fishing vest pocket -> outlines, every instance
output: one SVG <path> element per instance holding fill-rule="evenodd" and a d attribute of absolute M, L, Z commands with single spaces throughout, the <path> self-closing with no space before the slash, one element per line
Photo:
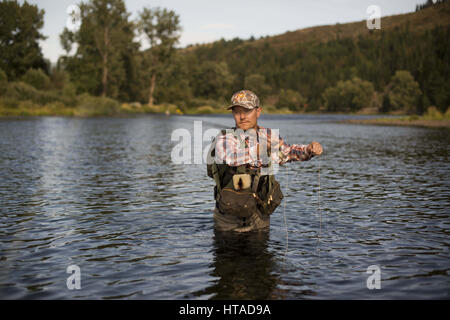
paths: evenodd
<path fill-rule="evenodd" d="M 274 212 L 277 207 L 281 204 L 283 198 L 284 198 L 280 185 L 275 179 L 272 188 L 272 192 L 270 196 L 269 194 L 269 198 L 267 214 L 270 214 Z"/>
<path fill-rule="evenodd" d="M 248 174 L 236 174 L 232 176 L 234 190 L 242 190 L 249 189 L 251 186 L 251 181 L 252 183 L 251 176 Z"/>
<path fill-rule="evenodd" d="M 253 192 L 249 191 L 236 191 L 229 188 L 224 188 L 219 192 L 218 207 L 219 211 L 223 213 L 239 217 L 249 217 L 255 213 L 257 213 L 257 207 L 255 197 Z"/>
<path fill-rule="evenodd" d="M 279 182 L 274 179 L 273 178 L 272 188 L 270 194 L 267 189 L 265 191 L 267 192 L 264 198 L 266 200 L 262 201 L 258 201 L 258 207 L 262 214 L 269 215 L 273 213 L 277 207 L 281 204 L 283 198 L 284 198 Z"/>

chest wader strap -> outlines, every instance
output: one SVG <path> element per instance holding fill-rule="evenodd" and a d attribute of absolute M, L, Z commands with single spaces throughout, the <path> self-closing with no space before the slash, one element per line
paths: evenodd
<path fill-rule="evenodd" d="M 269 181 L 268 194 L 271 195 L 272 193 L 272 189 L 274 181 L 274 175 L 269 175 Z"/>
<path fill-rule="evenodd" d="M 217 189 L 217 194 L 220 194 L 221 188 L 222 190 L 221 185 L 219 171 L 217 166 L 215 162 L 213 162 L 211 166 L 212 172 L 213 177 L 215 181 Z"/>
<path fill-rule="evenodd" d="M 256 196 L 258 189 L 257 191 L 258 187 L 260 178 L 260 174 L 259 173 L 255 174 L 255 175 L 253 179 L 252 191 Z"/>
<path fill-rule="evenodd" d="M 211 145 L 211 147 L 208 154 L 210 163 L 211 173 L 212 176 L 215 181 L 217 189 L 217 194 L 219 194 L 222 188 L 221 183 L 219 169 L 216 163 L 214 158 L 215 156 L 215 143 L 217 140 L 217 136 L 213 141 Z M 226 130 L 221 130 L 221 134 L 225 136 L 226 134 Z"/>
<path fill-rule="evenodd" d="M 268 167 L 269 173 L 268 178 L 269 182 L 268 191 L 268 195 L 271 195 L 272 193 L 272 189 L 274 181 L 274 175 L 272 171 L 273 169 L 272 165 L 272 161 L 270 159 Z M 270 153 L 269 154 L 270 156 Z"/>

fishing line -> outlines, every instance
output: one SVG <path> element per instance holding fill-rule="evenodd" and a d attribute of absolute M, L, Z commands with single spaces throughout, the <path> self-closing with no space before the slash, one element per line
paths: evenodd
<path fill-rule="evenodd" d="M 287 199 L 287 193 L 286 196 L 284 200 L 283 209 L 284 220 L 286 233 L 286 245 L 284 257 L 285 255 L 285 258 L 288 250 L 288 230 L 286 217 L 285 210 Z M 289 181 L 290 175 L 288 171 L 288 180 L 286 190 L 289 191 Z"/>
<path fill-rule="evenodd" d="M 322 229 L 322 213 L 320 207 L 320 188 L 321 190 L 320 181 L 320 176 L 321 162 L 320 155 L 318 161 L 319 161 L 318 166 L 318 197 L 317 195 L 318 200 L 318 204 L 319 220 L 319 230 L 318 243 L 318 247 L 320 244 Z"/>
<path fill-rule="evenodd" d="M 320 178 L 321 164 L 321 156 L 322 155 L 318 156 L 318 186 L 317 201 L 318 205 L 319 221 L 319 232 L 316 250 L 319 248 L 321 238 L 322 230 L 322 212 L 320 208 L 320 199 L 321 183 Z M 284 201 L 283 208 L 283 212 L 284 220 L 286 235 L 286 240 L 285 251 L 284 256 L 286 257 L 287 254 L 289 241 L 288 230 L 286 215 L 285 211 L 287 199 L 287 192 Z M 289 190 L 289 185 L 290 175 L 288 171 L 287 177 L 288 175 L 286 190 L 290 191 Z"/>

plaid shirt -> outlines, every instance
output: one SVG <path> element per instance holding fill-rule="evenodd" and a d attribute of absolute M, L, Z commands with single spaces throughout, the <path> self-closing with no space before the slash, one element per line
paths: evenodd
<path fill-rule="evenodd" d="M 259 126 L 257 130 L 246 130 L 248 131 L 228 129 L 225 134 L 221 133 L 217 138 L 215 142 L 215 162 L 219 164 L 226 164 L 230 166 L 238 166 L 248 164 L 254 168 L 260 168 L 268 164 L 270 159 L 273 163 L 277 163 L 281 165 L 293 161 L 306 161 L 312 158 L 312 155 L 307 152 L 307 145 L 287 144 L 278 134 L 278 130 L 267 129 Z"/>

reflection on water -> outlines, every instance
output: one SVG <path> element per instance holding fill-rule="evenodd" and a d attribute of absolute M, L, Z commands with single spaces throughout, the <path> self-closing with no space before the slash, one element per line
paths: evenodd
<path fill-rule="evenodd" d="M 194 295 L 210 295 L 214 299 L 227 299 L 232 296 L 235 299 L 274 299 L 273 292 L 276 288 L 278 278 L 274 272 L 275 266 L 274 255 L 268 250 L 269 232 L 253 232 L 246 234 L 242 234 L 226 232 L 214 231 L 214 253 L 213 270 L 210 275 L 217 278 L 213 285 Z"/>
<path fill-rule="evenodd" d="M 207 177 L 204 165 L 177 165 L 171 162 L 171 150 L 177 142 L 169 141 L 173 130 L 184 127 L 193 133 L 193 120 L 202 120 L 203 130 L 233 126 L 231 117 L 148 116 L 140 118 L 107 118 L 85 119 L 58 118 L 0 119 L 0 196 L 2 200 L 0 219 L 0 298 L 11 299 L 294 299 L 449 298 L 450 276 L 449 234 L 450 198 L 449 166 L 450 130 L 415 128 L 349 125 L 330 122 L 346 116 L 262 116 L 261 125 L 278 129 L 288 143 L 307 143 L 315 139 L 324 145 L 325 152 L 322 157 L 303 163 L 292 163 L 280 168 L 278 175 L 285 197 L 284 202 L 271 217 L 271 231 L 241 235 L 215 232 L 212 218 L 214 181 Z M 381 290 L 367 290 L 367 268 L 370 264 L 381 267 Z M 67 267 L 74 264 L 81 268 L 81 290 L 67 290 Z"/>

